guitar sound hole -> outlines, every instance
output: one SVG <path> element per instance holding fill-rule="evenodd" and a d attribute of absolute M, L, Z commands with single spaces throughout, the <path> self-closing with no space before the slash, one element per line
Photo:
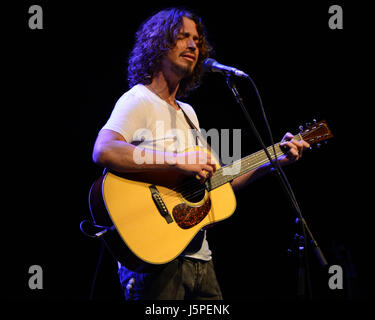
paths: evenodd
<path fill-rule="evenodd" d="M 190 202 L 195 203 L 200 201 L 204 198 L 205 192 L 205 185 L 203 185 L 195 178 L 189 178 L 183 182 L 181 186 L 182 191 L 180 191 L 180 192 L 184 199 L 185 199 Z"/>

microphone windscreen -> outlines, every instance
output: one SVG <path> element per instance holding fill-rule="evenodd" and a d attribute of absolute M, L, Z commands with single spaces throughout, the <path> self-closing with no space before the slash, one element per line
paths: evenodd
<path fill-rule="evenodd" d="M 206 58 L 203 62 L 203 67 L 205 71 L 211 71 L 211 68 L 213 64 L 215 61 L 215 60 L 210 58 Z"/>

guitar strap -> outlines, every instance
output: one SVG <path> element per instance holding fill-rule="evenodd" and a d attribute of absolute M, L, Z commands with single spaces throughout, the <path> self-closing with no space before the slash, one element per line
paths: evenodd
<path fill-rule="evenodd" d="M 197 138 L 199 138 L 205 148 L 211 150 L 211 146 L 210 145 L 207 141 L 202 135 L 199 130 L 194 124 L 188 116 L 184 110 L 180 105 L 178 105 L 183 113 L 186 120 L 189 125 L 193 130 L 193 134 L 195 138 L 195 142 L 198 147 L 198 142 Z"/>
<path fill-rule="evenodd" d="M 204 147 L 205 148 L 211 152 L 219 162 L 221 166 L 223 165 L 220 158 L 216 153 L 215 150 L 212 149 L 211 146 L 203 136 L 200 131 L 194 124 L 188 116 L 182 107 L 178 104 L 178 105 L 182 111 L 186 120 L 189 125 L 193 130 L 193 133 L 195 138 L 195 142 L 198 147 L 198 142 L 197 138 L 199 138 L 201 141 Z"/>

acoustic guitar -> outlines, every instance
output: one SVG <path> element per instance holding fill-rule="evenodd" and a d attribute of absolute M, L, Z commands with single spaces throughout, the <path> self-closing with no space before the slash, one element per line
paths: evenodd
<path fill-rule="evenodd" d="M 89 196 L 89 207 L 96 225 L 106 226 L 108 232 L 103 232 L 103 239 L 116 259 L 129 268 L 135 270 L 148 265 L 161 265 L 167 263 L 180 255 L 197 233 L 203 228 L 228 218 L 234 213 L 236 206 L 236 199 L 230 183 L 233 179 L 270 162 L 265 152 L 262 150 L 236 161 L 229 165 L 221 167 L 218 161 L 211 155 L 217 167 L 215 173 L 203 184 L 195 177 L 148 172 L 136 173 L 120 173 L 107 171 L 92 185 Z M 327 140 L 333 136 L 325 121 L 321 121 L 309 126 L 294 137 L 297 141 L 303 139 L 311 145 Z M 280 157 L 284 152 L 279 143 L 267 148 L 272 158 Z M 197 146 L 194 150 L 199 150 L 211 153 L 206 149 Z"/>

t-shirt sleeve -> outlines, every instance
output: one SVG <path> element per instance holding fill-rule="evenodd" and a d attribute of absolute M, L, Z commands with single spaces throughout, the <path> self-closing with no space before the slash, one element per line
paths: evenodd
<path fill-rule="evenodd" d="M 145 115 L 147 115 L 146 104 L 139 98 L 134 95 L 130 94 L 125 94 L 118 100 L 107 122 L 102 129 L 108 129 L 120 133 L 129 144 L 134 140 L 134 133 L 140 128 L 144 128 L 146 123 Z"/>

